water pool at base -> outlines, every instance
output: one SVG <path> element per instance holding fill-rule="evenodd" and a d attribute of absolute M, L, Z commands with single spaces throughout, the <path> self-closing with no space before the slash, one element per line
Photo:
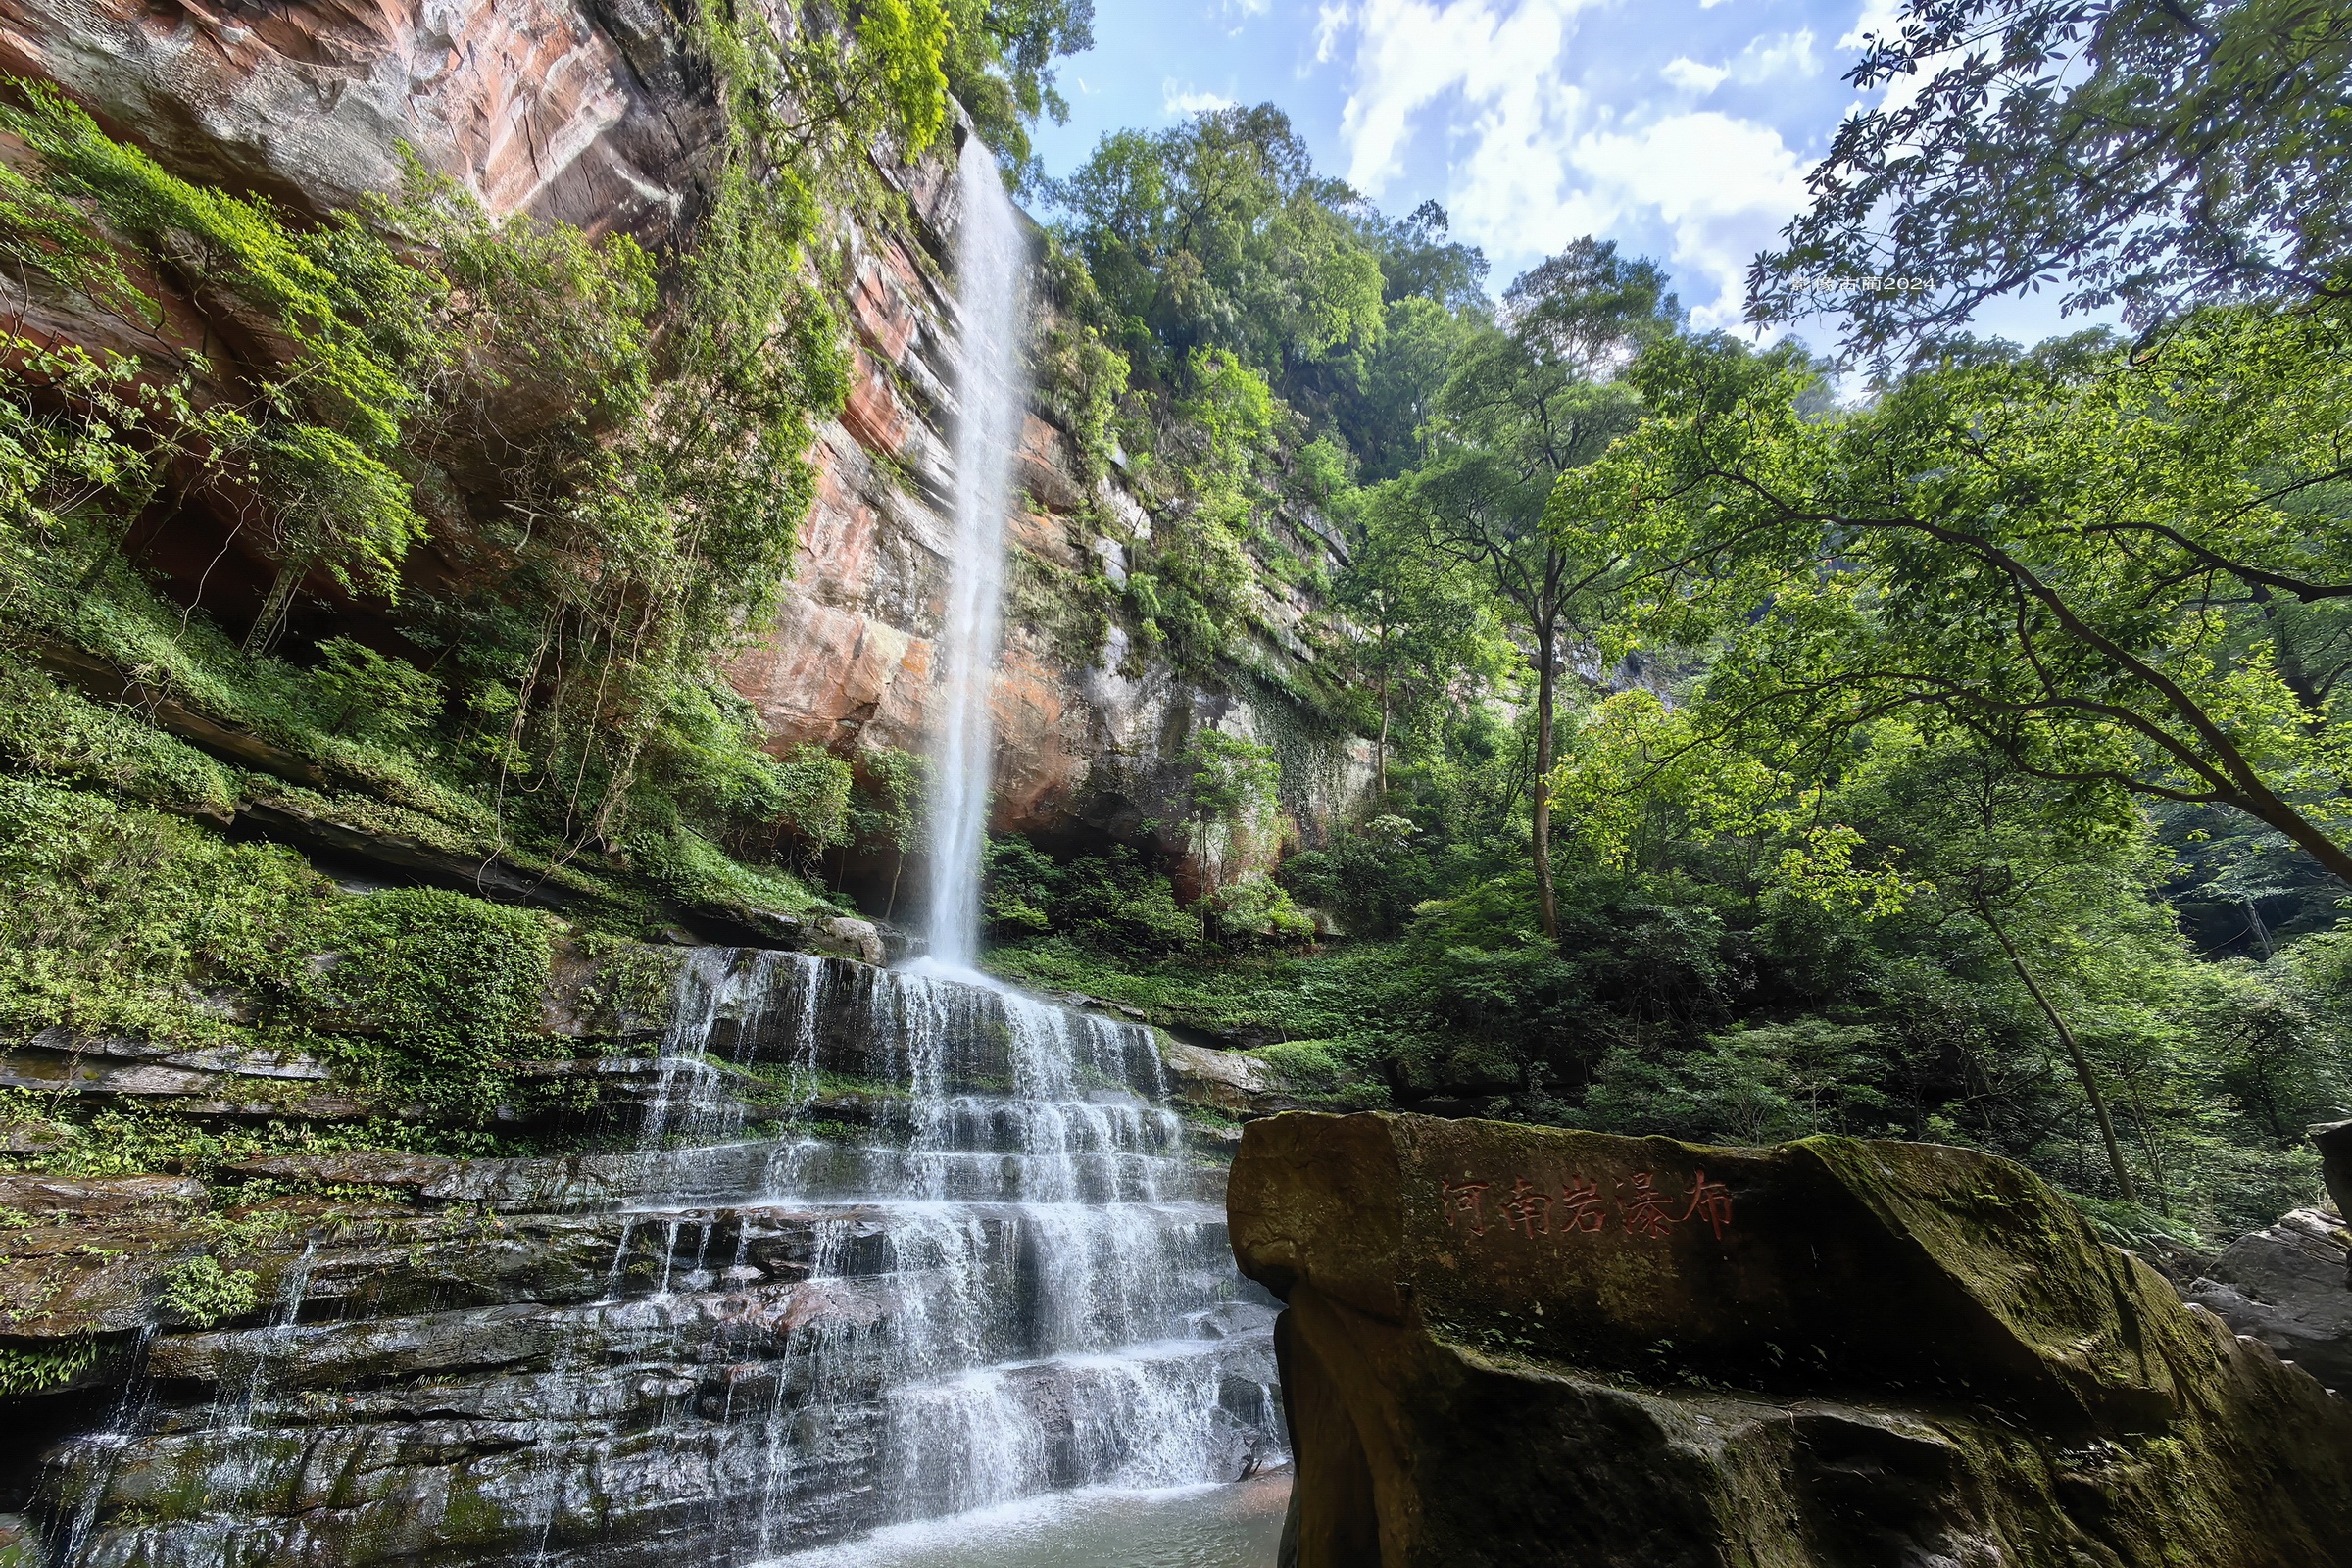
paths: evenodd
<path fill-rule="evenodd" d="M 1144 1491 L 1093 1488 L 1042 1496 L 980 1511 L 891 1528 L 827 1547 L 769 1560 L 760 1568 L 1273 1568 L 1292 1478 L 1283 1471 L 1233 1484 Z"/>

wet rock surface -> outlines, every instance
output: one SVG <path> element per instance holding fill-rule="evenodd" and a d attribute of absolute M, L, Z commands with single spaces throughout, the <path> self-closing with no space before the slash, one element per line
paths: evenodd
<path fill-rule="evenodd" d="M 615 1568 L 673 1561 L 745 1562 L 885 1523 L 947 1513 L 1066 1486 L 1237 1480 L 1283 1458 L 1269 1299 L 1234 1275 L 1222 1215 L 1223 1166 L 1198 1152 L 1169 1108 L 1151 1031 L 1000 993 L 775 951 L 693 950 L 682 957 L 673 1021 L 609 1124 L 619 1146 L 555 1157 L 456 1158 L 383 1151 L 282 1152 L 234 1160 L 212 1179 L 0 1177 L 0 1204 L 30 1221 L 6 1234 L 7 1345 L 109 1348 L 77 1382 L 18 1405 L 24 1494 L 0 1494 L 58 1565 L 547 1563 Z M 171 1271 L 200 1256 L 251 1281 L 250 1304 L 200 1323 L 169 1304 Z"/>
<path fill-rule="evenodd" d="M 2352 1408 L 2097 1237 L 2054 1192 L 2020 1167 L 1967 1151 L 1825 1139 L 1758 1152 L 1421 1117 L 1287 1115 L 1249 1124 L 1229 1188 L 1233 1242 L 1244 1270 L 1287 1300 L 1277 1335 L 1298 1463 L 1298 1568 L 1574 1564 L 2039 1565 L 2212 1563 L 2253 1568 L 2352 1563 Z"/>

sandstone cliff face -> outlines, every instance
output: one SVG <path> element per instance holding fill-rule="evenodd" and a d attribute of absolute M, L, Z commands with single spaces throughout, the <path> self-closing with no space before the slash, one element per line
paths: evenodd
<path fill-rule="evenodd" d="M 474 192 L 494 215 L 519 213 L 662 244 L 678 239 L 700 208 L 720 128 L 708 78 L 662 8 L 639 0 L 445 0 L 309 6 L 0 0 L 0 69 L 53 82 L 177 173 L 320 214 L 399 184 L 402 145 Z M 844 214 L 833 224 L 856 363 L 848 405 L 813 443 L 820 480 L 784 610 L 727 670 L 783 754 L 810 741 L 851 758 L 870 747 L 926 748 L 933 714 L 933 644 L 946 594 L 957 363 L 955 294 L 944 268 L 956 227 L 951 147 L 877 172 L 906 198 L 906 225 L 878 231 Z M 1133 487 L 1079 477 L 1067 434 L 1032 414 L 1017 473 L 1026 504 L 1010 524 L 1006 644 L 996 676 L 998 827 L 1077 846 L 1145 837 L 1147 820 L 1173 821 L 1171 758 L 1197 724 L 1210 723 L 1267 740 L 1290 733 L 1274 710 L 1133 657 L 1116 619 L 1094 647 L 1068 634 L 1072 608 L 1123 582 L 1131 547 L 1151 534 L 1152 514 Z M 1286 810 L 1313 838 L 1361 787 L 1369 772 L 1363 744 L 1300 748 L 1286 747 Z M 1296 593 L 1267 582 L 1260 664 L 1295 664 L 1310 651 L 1292 631 L 1307 608 Z M 215 603 L 258 596 L 269 567 L 236 552 L 213 577 Z M 33 324 L 62 338 L 103 342 L 107 322 L 62 318 Z M 873 892 L 900 867 L 872 857 L 843 868 Z M 1332 547 L 1304 518 L 1290 522 L 1296 543 L 1314 555 Z M 213 558 L 218 542 L 195 542 L 191 562 Z"/>
<path fill-rule="evenodd" d="M 955 483 L 952 435 L 958 371 L 954 285 L 941 270 L 959 217 L 943 156 L 888 172 L 915 216 L 910 231 L 879 232 L 845 223 L 853 279 L 845 301 L 857 340 L 849 404 L 817 440 L 819 486 L 786 606 L 776 625 L 729 666 L 729 678 L 758 710 L 779 753 L 808 742 L 851 756 L 860 747 L 927 748 L 933 719 L 934 647 L 948 589 Z M 1183 679 L 1159 662 L 1132 659 L 1127 634 L 1113 617 L 1099 640 L 1069 634 L 1072 610 L 1125 582 L 1132 550 L 1152 537 L 1152 516 L 1144 497 L 1113 474 L 1090 482 L 1080 473 L 1069 434 L 1033 410 L 1026 422 L 1014 476 L 1023 499 L 1009 522 L 1005 642 L 993 681 L 997 797 L 991 826 L 1071 846 L 1143 837 L 1147 820 L 1175 822 L 1173 758 L 1196 727 L 1209 724 L 1269 743 L 1282 740 L 1278 701 L 1252 704 L 1226 687 Z M 1303 833 L 1316 837 L 1369 782 L 1369 746 L 1358 741 L 1287 755 L 1284 804 Z M 1292 631 L 1309 610 L 1298 593 L 1263 581 L 1261 664 L 1298 663 L 1312 653 Z M 1285 519 L 1295 543 L 1327 559 L 1335 547 L 1306 518 Z M 1161 847 L 1180 858 L 1185 847 L 1171 825 Z"/>
<path fill-rule="evenodd" d="M 207 7 L 174 0 L 11 0 L 0 8 L 0 69 L 55 82 L 117 132 L 137 141 L 182 176 L 240 190 L 258 189 L 298 208 L 320 213 L 397 185 L 404 141 L 431 167 L 463 181 L 497 215 L 523 211 L 601 233 L 619 228 L 656 238 L 687 212 L 713 147 L 717 114 L 660 6 L 640 0 L 397 0 L 286 7 L 234 0 Z"/>
<path fill-rule="evenodd" d="M 2097 1240 L 2065 1200 L 2020 1166 L 1963 1150 L 1822 1139 L 1763 1152 L 1421 1117 L 1288 1115 L 1248 1124 L 1229 1189 L 1231 1231 L 1242 1268 L 1287 1300 L 1277 1337 L 1298 1462 L 1297 1568 L 1584 1564 L 1876 1568 L 1896 1563 L 2135 1568 L 2184 1562 L 2278 1568 L 2352 1563 L 2352 1408 L 2208 1311 L 2184 1305 L 2150 1268 Z"/>

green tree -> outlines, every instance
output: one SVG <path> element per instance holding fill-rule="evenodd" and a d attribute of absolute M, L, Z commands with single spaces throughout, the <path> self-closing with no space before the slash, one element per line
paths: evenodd
<path fill-rule="evenodd" d="M 1355 689 L 1373 706 L 1375 799 L 1386 805 L 1394 735 L 1401 722 L 1419 730 L 1441 711 L 1485 693 L 1510 654 L 1497 635 L 1490 601 L 1471 569 L 1452 556 L 1428 549 L 1424 520 L 1408 485 L 1394 481 L 1364 494 L 1350 532 L 1348 561 L 1332 582 L 1328 603 L 1344 622 L 1341 650 L 1356 679 Z"/>
<path fill-rule="evenodd" d="M 1726 722 L 1815 737 L 1826 746 L 1886 714 L 1902 713 L 1932 733 L 1965 732 L 2020 773 L 2070 787 L 2095 815 L 2114 791 L 2232 808 L 2276 829 L 2337 876 L 2352 879 L 2345 836 L 2348 755 L 2340 690 L 2301 696 L 2283 673 L 2272 600 L 2330 606 L 2352 595 L 2339 435 L 2352 392 L 2345 308 L 2235 309 L 2202 313 L 2136 359 L 2092 340 L 2053 345 L 2034 355 L 1960 358 L 1907 380 L 1868 411 L 1812 420 L 1798 409 L 1813 372 L 1791 352 L 1755 356 L 1725 342 L 1660 344 L 1635 375 L 1655 413 L 1610 461 L 1563 491 L 1585 515 L 1615 518 L 1624 549 L 1652 552 L 1646 599 L 1654 636 L 1722 639 L 1708 688 Z"/>
<path fill-rule="evenodd" d="M 2335 292 L 2352 246 L 2352 125 L 2341 110 L 2352 58 L 2352 10 L 2301 0 L 1907 0 L 1897 31 L 1873 37 L 1848 78 L 1859 89 L 1892 88 L 1886 103 L 1846 118 L 1825 161 L 1808 176 L 1814 205 L 1786 230 L 1786 248 L 1758 257 L 1750 276 L 1751 315 L 1785 320 L 1820 307 L 1817 279 L 1882 276 L 1931 285 L 1842 292 L 1848 350 L 1870 354 L 1950 335 L 1985 301 L 2065 278 L 2070 311 L 2119 304 L 2143 326 L 2196 301 Z"/>
<path fill-rule="evenodd" d="M 1880 798 L 1898 809 L 1916 853 L 1905 869 L 1923 879 L 1912 889 L 1914 898 L 1981 925 L 2058 1040 L 2092 1116 L 2117 1193 L 2126 1203 L 2138 1201 L 2138 1189 L 2123 1151 L 2098 1068 L 2070 1019 L 2054 976 L 2029 955 L 2058 953 L 2082 939 L 2084 917 L 2115 906 L 2115 894 L 2145 878 L 2148 844 L 2137 820 L 2129 812 L 2096 831 L 2052 800 L 2053 791 L 2009 769 L 1999 758 L 1970 746 L 1947 746 L 1921 753 L 1898 744 L 1872 770 Z"/>
<path fill-rule="evenodd" d="M 1121 131 L 1105 137 L 1085 166 L 1053 188 L 1055 200 L 1069 213 L 1065 238 L 1086 264 L 1104 302 L 1121 324 L 1130 356 L 1164 376 L 1178 373 L 1198 349 L 1228 349 L 1269 376 L 1380 333 L 1383 308 L 1381 263 L 1347 216 L 1358 199 L 1342 182 L 1316 175 L 1307 148 L 1280 110 L 1263 105 L 1207 112 L 1164 132 Z"/>
<path fill-rule="evenodd" d="M 1029 129 L 1043 114 L 1058 125 L 1068 119 L 1068 105 L 1056 88 L 1055 59 L 1092 48 L 1093 0 L 948 0 L 946 8 L 951 27 L 942 62 L 948 88 L 971 115 L 979 133 L 1024 186 L 1041 181 L 1041 168 L 1031 148 Z"/>
<path fill-rule="evenodd" d="M 1480 573 L 1520 638 L 1535 684 L 1535 749 L 1531 797 L 1532 850 L 1543 931 L 1556 940 L 1559 926 L 1550 846 L 1550 799 L 1557 686 L 1568 642 L 1597 622 L 1630 564 L 1610 532 L 1545 518 L 1562 476 L 1592 462 L 1637 419 L 1635 388 L 1614 374 L 1644 337 L 1673 326 L 1681 313 L 1654 264 L 1620 258 L 1613 244 L 1586 239 L 1515 281 L 1503 299 L 1505 327 L 1481 331 L 1457 353 L 1431 418 L 1433 456 L 1408 481 L 1396 504 L 1412 509 L 1428 547 Z"/>
<path fill-rule="evenodd" d="M 1212 898 L 1221 884 L 1226 858 L 1239 838 L 1268 822 L 1279 809 L 1280 769 L 1270 747 L 1205 726 L 1196 731 L 1180 756 L 1178 764 L 1185 772 L 1183 799 L 1195 848 Z"/>

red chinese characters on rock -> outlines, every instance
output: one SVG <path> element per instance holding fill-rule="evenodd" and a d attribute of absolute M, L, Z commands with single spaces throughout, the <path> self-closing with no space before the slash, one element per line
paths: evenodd
<path fill-rule="evenodd" d="M 1607 1224 L 1607 1207 L 1596 1182 L 1578 1177 L 1562 1189 L 1563 1232 L 1600 1233 Z"/>
<path fill-rule="evenodd" d="M 1719 1242 L 1733 1221 L 1733 1198 L 1728 1184 L 1710 1180 L 1701 1168 L 1681 1193 L 1659 1187 L 1654 1171 L 1639 1171 L 1614 1184 L 1614 1198 L 1605 1197 L 1598 1180 L 1577 1175 L 1554 1193 L 1523 1176 L 1516 1176 L 1497 1205 L 1503 1234 L 1531 1241 L 1537 1237 L 1609 1234 L 1612 1211 L 1623 1234 L 1653 1240 L 1667 1239 L 1679 1225 L 1704 1223 Z M 1441 1183 L 1441 1202 L 1448 1227 L 1476 1236 L 1487 1235 L 1484 1196 L 1494 1184 L 1467 1177 Z"/>
<path fill-rule="evenodd" d="M 1442 1185 L 1446 1216 L 1449 1227 L 1466 1230 L 1472 1235 L 1483 1236 L 1486 1230 L 1481 1205 L 1488 1183 L 1466 1180 L 1458 1182 L 1447 1182 Z"/>

